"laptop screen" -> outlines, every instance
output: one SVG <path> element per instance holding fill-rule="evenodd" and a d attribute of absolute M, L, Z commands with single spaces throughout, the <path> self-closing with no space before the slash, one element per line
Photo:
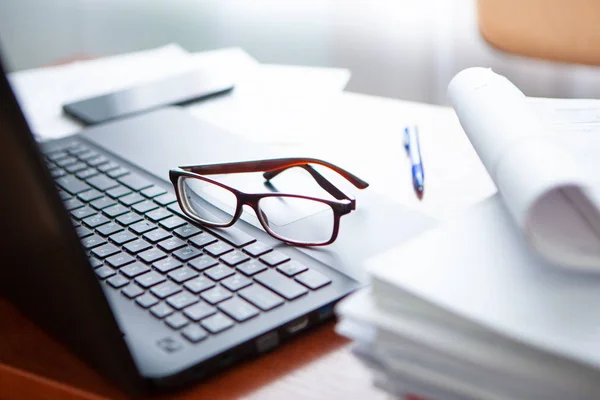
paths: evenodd
<path fill-rule="evenodd" d="M 139 391 L 142 382 L 126 347 L 107 301 L 95 277 L 62 204 L 39 149 L 30 131 L 9 84 L 0 59 L 0 180 L 2 187 L 0 198 L 0 210 L 3 232 L 0 244 L 0 253 L 3 261 L 0 265 L 0 289 L 4 297 L 47 332 L 60 340 L 95 367 L 133 391 Z M 0 354 L 0 361 L 20 367 L 28 368 L 18 356 L 19 350 L 7 354 Z"/>

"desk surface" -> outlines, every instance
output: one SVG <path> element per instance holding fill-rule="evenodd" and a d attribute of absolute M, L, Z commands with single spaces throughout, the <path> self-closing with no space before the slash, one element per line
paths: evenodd
<path fill-rule="evenodd" d="M 493 193 L 495 189 L 460 127 L 451 109 L 447 108 L 353 94 L 342 94 L 327 107 L 327 117 L 314 124 L 304 142 L 292 148 L 284 144 L 282 151 L 318 156 L 351 168 L 353 172 L 371 182 L 371 188 L 405 205 L 441 218 L 460 210 Z M 331 322 L 295 339 L 271 353 L 253 361 L 242 364 L 185 391 L 168 395 L 170 399 L 221 398 L 354 398 L 383 399 L 387 396 L 372 386 L 370 372 L 351 355 L 348 341 L 336 335 L 333 330 L 335 323 Z M 6 301 L 0 300 L 0 359 L 6 363 L 0 365 L 0 398 L 56 398 L 89 399 L 101 397 L 124 398 L 116 389 L 22 316 Z M 418 202 L 412 189 L 410 172 L 402 147 L 401 127 L 408 123 L 419 123 L 421 135 L 421 149 L 427 176 L 425 200 Z M 317 138 L 320 146 L 313 146 Z M 338 146 L 343 139 L 345 147 Z"/>

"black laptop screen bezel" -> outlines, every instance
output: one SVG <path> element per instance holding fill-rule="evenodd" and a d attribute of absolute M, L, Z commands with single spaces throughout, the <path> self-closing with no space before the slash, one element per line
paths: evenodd
<path fill-rule="evenodd" d="M 0 264 L 0 293 L 30 319 L 69 348 L 82 359 L 126 391 L 133 394 L 145 393 L 148 388 L 147 383 L 140 375 L 130 354 L 109 304 L 90 265 L 44 161 L 44 157 L 30 130 L 11 87 L 0 54 L 0 178 L 3 188 L 0 198 L 0 211 L 5 234 L 0 242 L 0 254 L 3 260 L 11 260 Z"/>

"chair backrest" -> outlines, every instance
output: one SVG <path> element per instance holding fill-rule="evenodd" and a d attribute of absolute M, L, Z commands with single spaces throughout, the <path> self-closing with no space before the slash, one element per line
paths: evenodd
<path fill-rule="evenodd" d="M 490 45 L 507 52 L 530 57 L 556 61 L 593 65 L 600 65 L 600 24 L 598 20 L 600 13 L 600 1 L 596 0 L 478 0 L 478 24 L 481 35 Z"/>

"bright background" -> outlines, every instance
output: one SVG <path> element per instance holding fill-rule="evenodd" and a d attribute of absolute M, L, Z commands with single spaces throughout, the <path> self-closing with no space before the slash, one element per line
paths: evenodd
<path fill-rule="evenodd" d="M 79 55 L 98 56 L 127 52 L 176 42 L 191 52 L 228 46 L 240 46 L 261 62 L 271 63 L 343 67 L 351 70 L 352 77 L 347 90 L 370 94 L 440 104 L 446 103 L 446 87 L 453 75 L 462 69 L 471 66 L 488 66 L 509 77 L 528 95 L 556 97 L 587 97 L 600 98 L 600 73 L 598 68 L 531 60 L 503 53 L 491 48 L 481 38 L 477 29 L 476 0 L 1 0 L 0 5 L 0 41 L 10 69 L 17 70 L 45 65 Z"/>

